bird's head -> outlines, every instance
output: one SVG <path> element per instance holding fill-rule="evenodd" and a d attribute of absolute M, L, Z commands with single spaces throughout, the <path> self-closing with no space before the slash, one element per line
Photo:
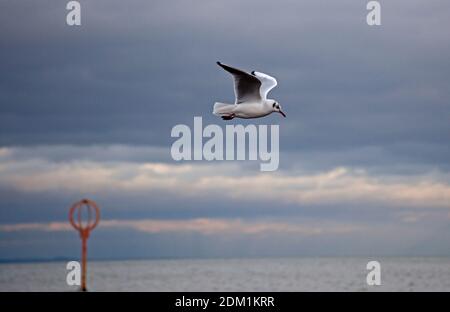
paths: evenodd
<path fill-rule="evenodd" d="M 286 114 L 282 111 L 281 106 L 277 101 L 274 100 L 270 100 L 272 101 L 272 108 L 273 112 L 277 112 L 281 114 L 284 117 L 286 117 Z"/>

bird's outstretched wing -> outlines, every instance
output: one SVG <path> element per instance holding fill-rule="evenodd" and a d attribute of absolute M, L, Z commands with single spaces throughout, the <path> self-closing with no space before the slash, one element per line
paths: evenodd
<path fill-rule="evenodd" d="M 277 82 L 275 78 L 268 75 L 260 72 L 252 71 L 252 75 L 253 75 L 258 78 L 261 82 L 260 93 L 261 98 L 265 100 L 267 99 L 267 95 L 271 89 L 273 89 L 277 84 Z"/>
<path fill-rule="evenodd" d="M 260 101 L 261 99 L 260 86 L 261 88 L 262 82 L 254 75 L 252 75 L 239 69 L 234 68 L 224 64 L 217 62 L 218 65 L 228 72 L 233 75 L 234 81 L 234 89 L 236 98 L 235 103 L 237 104 L 249 101 Z"/>

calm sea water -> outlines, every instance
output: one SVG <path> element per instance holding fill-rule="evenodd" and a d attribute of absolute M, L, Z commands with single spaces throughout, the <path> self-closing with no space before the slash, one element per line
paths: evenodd
<path fill-rule="evenodd" d="M 450 291 L 450 258 L 383 258 L 377 259 L 381 264 L 381 286 L 366 286 L 366 263 L 373 259 L 362 258 L 291 258 L 287 259 L 167 260 L 123 261 L 93 261 L 88 264 L 88 285 L 90 290 L 97 291 Z M 46 263 L 0 264 L 0 291 L 71 291 L 75 289 L 66 284 L 66 262 Z"/>

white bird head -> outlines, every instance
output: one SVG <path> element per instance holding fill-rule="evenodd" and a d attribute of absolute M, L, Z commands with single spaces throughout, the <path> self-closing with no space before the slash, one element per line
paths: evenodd
<path fill-rule="evenodd" d="M 281 106 L 277 101 L 269 99 L 270 100 L 267 100 L 270 104 L 272 106 L 272 110 L 273 112 L 277 112 L 281 114 L 284 117 L 286 117 L 286 114 L 282 111 Z"/>

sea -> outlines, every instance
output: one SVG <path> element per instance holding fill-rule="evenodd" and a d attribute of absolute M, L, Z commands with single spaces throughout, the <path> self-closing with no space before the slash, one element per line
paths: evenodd
<path fill-rule="evenodd" d="M 163 291 L 176 292 L 209 291 L 225 292 L 238 291 L 272 292 L 284 291 L 291 292 L 304 291 L 308 292 L 321 291 L 331 292 L 338 291 L 350 292 L 383 291 L 450 291 L 450 257 L 400 258 L 396 257 L 374 258 L 321 257 L 317 258 L 274 258 L 252 259 L 199 259 L 100 261 L 88 261 L 88 291 L 159 292 Z M 52 262 L 20 263 L 0 263 L 0 291 L 77 291 L 79 287 L 67 285 L 66 278 L 68 273 L 66 261 Z M 380 285 L 367 285 L 368 263 L 373 260 L 380 262 Z"/>

